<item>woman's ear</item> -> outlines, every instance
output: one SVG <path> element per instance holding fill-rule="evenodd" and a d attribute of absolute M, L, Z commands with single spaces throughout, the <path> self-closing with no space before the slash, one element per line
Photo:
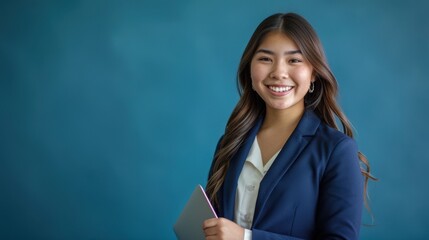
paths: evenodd
<path fill-rule="evenodd" d="M 311 82 L 315 83 L 313 82 L 317 81 L 318 78 L 316 77 L 318 76 L 317 72 L 313 71 L 311 78 L 312 79 Z"/>

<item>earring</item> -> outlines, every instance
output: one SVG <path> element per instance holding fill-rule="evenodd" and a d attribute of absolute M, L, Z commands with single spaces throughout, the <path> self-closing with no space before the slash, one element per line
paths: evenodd
<path fill-rule="evenodd" d="M 314 81 L 312 82 L 311 83 L 310 87 L 308 91 L 309 93 L 313 93 L 314 91 L 315 86 L 314 85 Z"/>

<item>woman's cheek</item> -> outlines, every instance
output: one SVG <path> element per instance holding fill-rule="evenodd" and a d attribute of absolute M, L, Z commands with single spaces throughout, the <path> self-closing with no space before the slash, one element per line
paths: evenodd
<path fill-rule="evenodd" d="M 290 75 L 294 75 L 296 79 L 297 78 L 302 81 L 311 81 L 312 75 L 312 69 L 306 66 L 302 66 L 294 70 L 292 74 Z"/>
<path fill-rule="evenodd" d="M 254 82 L 257 81 L 259 82 L 260 81 L 264 79 L 267 74 L 266 75 L 267 70 L 262 66 L 255 64 L 256 65 L 252 65 L 251 72 L 251 77 Z"/>

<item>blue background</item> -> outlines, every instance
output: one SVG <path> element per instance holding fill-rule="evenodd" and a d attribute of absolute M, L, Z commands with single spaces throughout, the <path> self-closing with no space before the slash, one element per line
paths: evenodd
<path fill-rule="evenodd" d="M 324 45 L 331 66 L 338 79 L 341 90 L 339 100 L 357 131 L 357 140 L 361 149 L 371 161 L 374 173 L 381 181 L 370 184 L 371 205 L 375 216 L 374 226 L 362 228 L 361 239 L 422 239 L 429 235 L 429 190 L 427 180 L 429 166 L 428 113 L 429 22 L 427 1 L 370 0 L 356 1 L 325 0 L 265 1 L 202 1 L 194 0 L 172 1 L 1 1 L 0 6 L 0 239 L 174 239 L 172 226 L 196 184 L 204 185 L 215 145 L 238 98 L 235 86 L 235 75 L 240 56 L 251 34 L 259 22 L 272 13 L 294 11 L 306 17 L 316 29 Z M 370 215 L 365 211 L 363 223 L 372 223 Z"/>

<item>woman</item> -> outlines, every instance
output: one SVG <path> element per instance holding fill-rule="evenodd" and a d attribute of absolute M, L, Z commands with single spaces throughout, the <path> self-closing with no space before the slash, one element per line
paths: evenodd
<path fill-rule="evenodd" d="M 358 239 L 361 220 L 361 212 L 368 179 L 373 178 L 370 174 L 368 161 L 357 149 L 350 124 L 338 105 L 335 98 L 337 94 L 337 82 L 328 65 L 319 40 L 314 30 L 306 20 L 296 13 L 271 15 L 260 24 L 252 36 L 243 54 L 239 67 L 237 80 L 241 97 L 228 122 L 224 135 L 219 142 L 209 174 L 207 193 L 220 218 L 205 220 L 203 227 L 207 239 Z M 341 123 L 344 132 L 340 132 L 336 122 L 336 117 Z M 361 169 L 360 162 L 364 164 L 366 169 Z"/>

